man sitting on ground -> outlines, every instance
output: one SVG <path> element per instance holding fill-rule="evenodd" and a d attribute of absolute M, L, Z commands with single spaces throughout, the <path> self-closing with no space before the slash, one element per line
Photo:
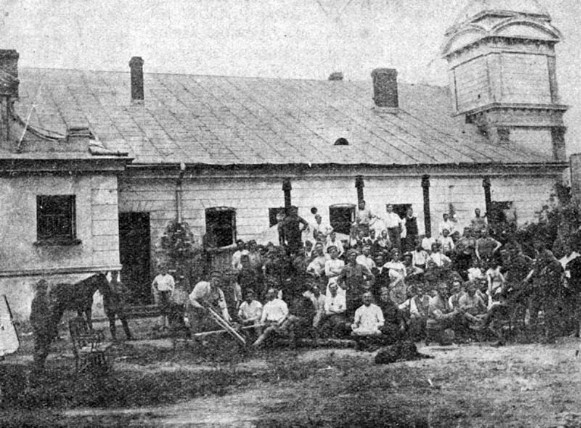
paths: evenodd
<path fill-rule="evenodd" d="M 380 328 L 383 327 L 385 322 L 383 314 L 380 308 L 376 305 L 372 303 L 373 298 L 371 292 L 365 292 L 362 297 L 363 305 L 356 310 L 353 325 L 352 323 L 353 336 L 378 336 L 382 334 Z"/>
<path fill-rule="evenodd" d="M 427 328 L 428 338 L 426 339 L 427 345 L 431 339 L 437 340 L 440 345 L 448 345 L 452 343 L 446 330 L 456 328 L 463 317 L 463 312 L 460 308 L 454 309 L 450 307 L 448 300 L 449 296 L 448 287 L 445 282 L 439 282 L 436 288 L 436 295 L 430 299 L 428 313 Z"/>
<path fill-rule="evenodd" d="M 238 313 L 238 317 L 241 322 L 243 326 L 254 326 L 254 330 L 257 336 L 260 332 L 259 325 L 262 313 L 262 305 L 259 301 L 255 300 L 255 294 L 252 289 L 248 289 L 245 295 L 245 299 L 240 306 Z"/>
<path fill-rule="evenodd" d="M 268 338 L 275 334 L 279 334 L 284 332 L 283 325 L 287 319 L 289 312 L 287 304 L 282 300 L 277 298 L 277 292 L 274 288 L 270 288 L 267 292 L 266 299 L 267 297 L 267 302 L 263 307 L 260 323 L 265 327 L 262 333 L 254 343 L 253 346 L 258 347 Z"/>
<path fill-rule="evenodd" d="M 384 318 L 384 325 L 380 329 L 384 336 L 385 344 L 389 345 L 404 339 L 406 335 L 406 325 L 405 320 L 397 305 L 391 300 L 389 289 L 386 287 L 382 287 L 380 294 L 380 299 L 378 303 Z"/>
<path fill-rule="evenodd" d="M 332 336 L 343 336 L 345 331 L 345 326 L 347 321 L 345 316 L 346 308 L 346 304 L 345 293 L 338 293 L 339 286 L 335 283 L 329 284 L 329 294 L 325 296 L 324 311 L 324 316 L 319 326 L 319 330 L 324 337 L 331 331 Z"/>

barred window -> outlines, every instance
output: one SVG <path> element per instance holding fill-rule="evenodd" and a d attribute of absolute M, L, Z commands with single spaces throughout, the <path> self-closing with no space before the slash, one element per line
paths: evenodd
<path fill-rule="evenodd" d="M 72 244 L 76 239 L 76 218 L 75 195 L 37 195 L 37 240 L 39 243 Z"/>
<path fill-rule="evenodd" d="M 236 239 L 236 212 L 234 208 L 224 207 L 206 208 L 206 241 L 209 246 L 214 247 L 223 247 L 234 244 Z"/>

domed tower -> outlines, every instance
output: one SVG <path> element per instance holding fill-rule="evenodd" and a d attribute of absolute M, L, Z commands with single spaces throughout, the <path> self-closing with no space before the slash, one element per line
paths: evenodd
<path fill-rule="evenodd" d="M 534 0 L 471 0 L 458 17 L 454 25 L 446 31 L 442 53 L 449 65 L 449 72 L 455 110 L 458 115 L 465 115 L 467 122 L 476 124 L 484 135 L 495 144 L 515 144 L 536 153 L 550 157 L 555 161 L 566 161 L 563 115 L 568 108 L 560 103 L 556 77 L 555 45 L 561 40 L 561 34 L 551 23 L 551 16 Z"/>

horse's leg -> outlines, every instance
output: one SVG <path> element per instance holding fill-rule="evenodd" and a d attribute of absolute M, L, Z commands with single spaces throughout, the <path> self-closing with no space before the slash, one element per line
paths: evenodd
<path fill-rule="evenodd" d="M 113 340 L 116 340 L 116 332 L 115 319 L 115 315 L 114 313 L 112 314 L 108 314 L 109 325 L 111 334 Z"/>
<path fill-rule="evenodd" d="M 85 309 L 85 314 L 87 322 L 88 327 L 92 330 L 93 329 L 92 322 L 92 310 L 90 306 L 89 308 Z"/>

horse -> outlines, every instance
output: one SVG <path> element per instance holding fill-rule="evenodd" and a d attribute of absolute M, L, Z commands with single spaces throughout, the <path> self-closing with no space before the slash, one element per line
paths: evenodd
<path fill-rule="evenodd" d="M 49 300 L 51 304 L 52 322 L 54 326 L 57 326 L 66 310 L 71 310 L 76 311 L 81 318 L 84 313 L 89 328 L 92 328 L 92 313 L 93 295 L 99 289 L 103 295 L 109 288 L 107 277 L 104 273 L 99 273 L 76 283 L 59 283 L 51 287 L 49 294 Z"/>

